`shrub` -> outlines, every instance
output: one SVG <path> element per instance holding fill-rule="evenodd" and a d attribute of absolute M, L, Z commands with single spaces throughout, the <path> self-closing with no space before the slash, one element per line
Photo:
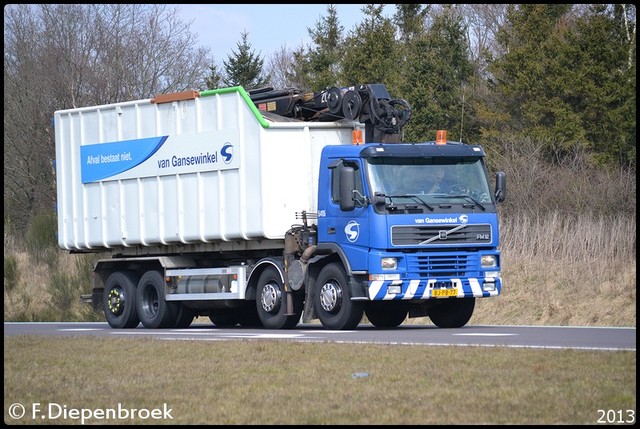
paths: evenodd
<path fill-rule="evenodd" d="M 37 214 L 28 226 L 25 238 L 25 242 L 27 250 L 31 256 L 39 262 L 45 262 L 48 266 L 52 267 L 56 264 L 58 259 L 54 254 L 58 253 L 57 242 L 57 219 L 55 213 L 51 212 Z"/>
<path fill-rule="evenodd" d="M 20 277 L 20 273 L 18 268 L 18 264 L 16 256 L 12 254 L 5 254 L 4 259 L 4 287 L 6 291 L 11 291 L 15 289 L 19 282 Z"/>

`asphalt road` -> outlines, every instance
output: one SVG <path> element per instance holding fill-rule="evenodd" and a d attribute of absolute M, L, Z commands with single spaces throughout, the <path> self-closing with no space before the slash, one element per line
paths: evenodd
<path fill-rule="evenodd" d="M 443 329 L 430 325 L 403 325 L 394 329 L 377 329 L 370 325 L 361 325 L 355 330 L 336 331 L 328 330 L 317 324 L 299 324 L 296 328 L 289 330 L 252 329 L 248 328 L 217 328 L 211 324 L 197 323 L 186 329 L 146 329 L 141 325 L 134 329 L 113 329 L 105 322 L 87 323 L 55 322 L 39 323 L 17 322 L 4 322 L 4 336 L 23 335 L 68 336 L 97 336 L 118 337 L 151 336 L 159 339 L 172 340 L 228 341 L 237 340 L 282 340 L 302 342 L 367 343 L 376 344 L 398 344 L 436 346 L 477 346 L 523 348 L 600 350 L 607 351 L 625 350 L 636 351 L 636 328 L 600 327 L 522 326 L 479 326 L 469 325 L 456 329 Z"/>

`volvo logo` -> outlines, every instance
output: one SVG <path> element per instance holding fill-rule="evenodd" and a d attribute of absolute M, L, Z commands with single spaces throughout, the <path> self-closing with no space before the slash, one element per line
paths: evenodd
<path fill-rule="evenodd" d="M 437 235 L 435 235 L 432 237 L 419 243 L 421 245 L 425 245 L 431 242 L 438 240 L 447 240 L 448 236 L 453 233 L 458 231 L 466 227 L 466 225 L 462 224 L 464 225 L 459 225 L 454 228 L 447 230 L 439 230 Z"/>

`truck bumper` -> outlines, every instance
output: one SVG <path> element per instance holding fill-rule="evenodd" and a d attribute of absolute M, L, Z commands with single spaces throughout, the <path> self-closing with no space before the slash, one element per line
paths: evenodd
<path fill-rule="evenodd" d="M 474 297 L 478 298 L 496 296 L 500 294 L 502 286 L 501 278 L 497 277 L 491 279 L 479 278 L 442 278 L 386 281 L 388 280 L 371 281 L 368 285 L 368 300 L 421 300 L 443 298 L 467 298 Z"/>

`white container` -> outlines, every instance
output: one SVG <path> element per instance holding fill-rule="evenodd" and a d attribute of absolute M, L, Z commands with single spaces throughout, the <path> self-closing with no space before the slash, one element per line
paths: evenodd
<path fill-rule="evenodd" d="M 225 242 L 261 240 L 281 240 L 290 226 L 301 222 L 294 217 L 297 211 L 317 212 L 318 171 L 321 149 L 327 145 L 352 144 L 352 130 L 362 124 L 351 122 L 334 122 L 270 121 L 263 117 L 241 87 L 218 91 L 206 91 L 191 99 L 156 103 L 151 99 L 56 111 L 55 115 L 58 242 L 61 248 L 69 250 L 102 250 L 118 248 Z"/>

